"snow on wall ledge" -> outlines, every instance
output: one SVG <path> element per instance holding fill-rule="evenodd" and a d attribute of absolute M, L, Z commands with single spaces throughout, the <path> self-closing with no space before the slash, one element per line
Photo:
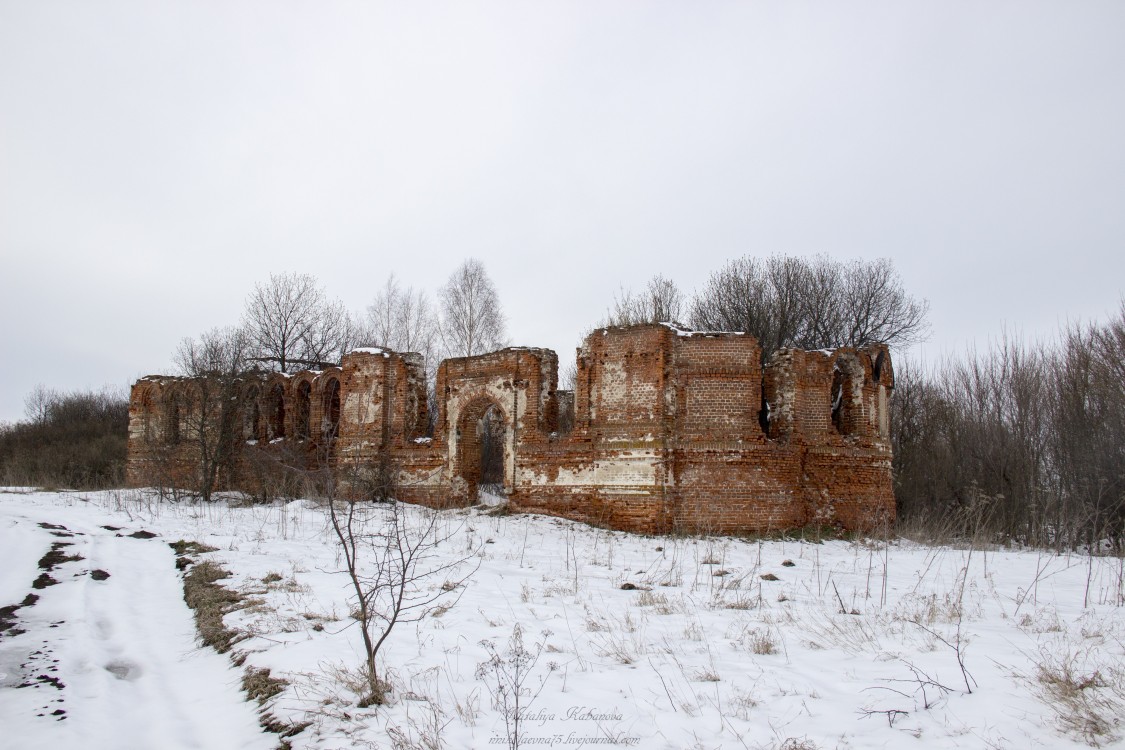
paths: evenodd
<path fill-rule="evenodd" d="M 502 422 L 496 472 L 514 510 L 552 514 L 626 530 L 654 533 L 676 530 L 755 534 L 817 524 L 866 531 L 894 521 L 888 403 L 895 379 L 885 346 L 814 351 L 779 349 L 763 369 L 759 344 L 751 335 L 717 332 L 695 333 L 660 324 L 594 330 L 577 352 L 575 392 L 557 390 L 558 358 L 552 350 L 520 347 L 442 362 L 437 371 L 436 416 L 431 436 L 423 362 L 417 354 L 361 349 L 346 355 L 338 368 L 289 376 L 247 375 L 240 384 L 240 440 L 222 478 L 224 485 L 260 494 L 297 472 L 331 465 L 355 496 L 367 495 L 380 468 L 394 467 L 398 499 L 435 506 L 475 503 L 482 474 L 482 430 L 487 419 Z M 192 405 L 193 381 L 152 375 L 136 382 L 131 393 L 128 477 L 131 485 L 189 484 L 198 464 L 198 441 L 188 440 L 184 417 L 207 411 Z"/>

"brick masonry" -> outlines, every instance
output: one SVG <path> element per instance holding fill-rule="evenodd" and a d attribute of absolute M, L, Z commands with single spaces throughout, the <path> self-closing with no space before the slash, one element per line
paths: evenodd
<path fill-rule="evenodd" d="M 321 372 L 245 377 L 240 455 L 224 478 L 225 484 L 253 492 L 263 457 L 286 455 L 286 466 L 329 466 L 349 477 L 388 458 L 396 469 L 398 498 L 437 507 L 475 503 L 481 470 L 479 434 L 486 412 L 503 422 L 503 485 L 512 507 L 638 532 L 762 533 L 818 524 L 859 531 L 876 530 L 894 521 L 888 414 L 893 372 L 886 346 L 818 351 L 780 349 L 763 369 L 759 343 L 750 335 L 685 331 L 668 324 L 594 330 L 578 351 L 575 392 L 557 390 L 558 357 L 547 349 L 511 348 L 475 357 L 447 359 L 438 367 L 434 434 L 427 436 L 428 406 L 421 357 L 378 349 L 358 350 L 344 357 L 340 367 Z M 190 411 L 191 380 L 153 376 L 137 381 L 131 395 L 128 474 L 131 484 L 189 484 L 195 463 L 192 446 L 171 423 Z"/>

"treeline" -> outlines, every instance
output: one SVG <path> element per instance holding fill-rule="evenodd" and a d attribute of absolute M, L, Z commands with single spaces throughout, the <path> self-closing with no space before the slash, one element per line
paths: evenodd
<path fill-rule="evenodd" d="M 121 486 L 124 480 L 128 419 L 128 399 L 115 390 L 60 392 L 40 386 L 25 399 L 27 420 L 11 425 L 0 425 L 0 485 L 85 489 L 92 489 Z"/>
<path fill-rule="evenodd" d="M 992 539 L 1063 549 L 1109 540 L 1120 552 L 1125 534 L 1125 302 L 1112 321 L 1067 327 L 1054 342 L 1031 344 L 1007 336 L 986 351 L 953 358 L 927 370 L 898 357 L 892 409 L 895 487 L 900 531 L 918 530 L 930 537 L 984 535 Z M 431 390 L 433 369 L 442 356 L 471 356 L 506 344 L 505 319 L 495 288 L 480 262 L 471 260 L 455 270 L 432 303 L 423 292 L 399 286 L 391 276 L 363 315 L 351 315 L 328 298 L 312 276 L 276 275 L 251 293 L 241 325 L 185 340 L 175 355 L 180 373 L 234 384 L 246 370 L 292 370 L 332 363 L 353 346 L 372 345 L 425 353 Z M 683 320 L 695 328 L 746 331 L 762 340 L 764 358 L 780 347 L 816 348 L 885 342 L 899 353 L 928 334 L 927 303 L 908 294 L 889 260 L 839 262 L 831 259 L 774 256 L 730 260 L 693 293 L 684 294 L 673 281 L 657 275 L 638 291 L 621 290 L 600 325 Z M 60 393 L 39 387 L 27 400 L 27 421 L 0 427 L 0 481 L 4 484 L 83 488 L 118 486 L 123 482 L 128 413 L 126 397 L 112 391 Z M 200 429 L 200 441 L 215 435 Z M 228 394 L 217 402 L 236 404 Z"/>
<path fill-rule="evenodd" d="M 987 351 L 951 360 L 932 370 L 898 364 L 892 410 L 895 479 L 900 529 L 919 528 L 931 534 L 970 535 L 1060 549 L 1090 546 L 1107 541 L 1120 553 L 1125 529 L 1125 302 L 1110 322 L 1070 326 L 1053 342 L 1031 344 L 1006 336 Z"/>

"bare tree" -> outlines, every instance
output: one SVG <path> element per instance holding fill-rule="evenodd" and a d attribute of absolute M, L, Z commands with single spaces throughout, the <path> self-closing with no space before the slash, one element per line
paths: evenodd
<path fill-rule="evenodd" d="M 928 330 L 927 303 L 907 294 L 891 262 L 885 258 L 872 262 L 857 260 L 847 264 L 821 256 L 810 259 L 773 255 L 765 259 L 746 257 L 733 260 L 713 274 L 691 303 L 691 324 L 698 329 L 746 331 L 759 338 L 765 358 L 781 347 L 794 346 L 811 349 L 846 345 L 859 346 L 877 342 L 900 348 L 924 339 Z"/>
<path fill-rule="evenodd" d="M 842 269 L 843 282 L 839 302 L 843 324 L 837 336 L 849 345 L 858 346 L 878 342 L 894 347 L 904 347 L 925 339 L 928 332 L 928 302 L 913 298 L 905 292 L 902 282 L 890 259 L 884 258 L 870 262 L 854 260 Z"/>
<path fill-rule="evenodd" d="M 437 340 L 437 319 L 432 306 L 424 291 L 416 290 L 412 287 L 402 288 L 392 274 L 367 309 L 367 328 L 364 334 L 367 343 L 400 352 L 416 352 L 425 355 L 428 361 L 432 358 Z"/>
<path fill-rule="evenodd" d="M 342 356 L 354 349 L 362 337 L 362 326 L 355 321 L 342 302 L 337 300 L 326 304 L 319 314 L 317 324 L 313 326 L 303 340 L 299 358 L 294 361 L 295 365 L 311 368 L 321 368 L 338 364 Z"/>
<path fill-rule="evenodd" d="M 24 401 L 26 418 L 33 424 L 46 424 L 49 418 L 52 407 L 62 399 L 62 395 L 57 390 L 49 388 L 42 384 L 37 384 L 33 390 L 25 397 Z"/>
<path fill-rule="evenodd" d="M 683 295 L 674 281 L 656 273 L 649 281 L 644 289 L 638 292 L 623 289 L 615 296 L 613 309 L 608 313 L 605 325 L 624 326 L 646 323 L 675 322 L 680 321 L 683 310 Z"/>
<path fill-rule="evenodd" d="M 186 401 L 179 415 L 179 435 L 192 442 L 198 463 L 196 491 L 207 502 L 219 482 L 220 471 L 231 471 L 236 454 L 236 445 L 241 433 L 242 387 L 248 364 L 249 343 L 245 332 L 239 328 L 213 329 L 196 339 L 183 339 L 174 356 L 174 362 L 185 377 Z"/>
<path fill-rule="evenodd" d="M 250 337 L 254 360 L 284 373 L 306 368 L 333 365 L 354 345 L 357 330 L 347 311 L 339 301 L 329 301 L 315 278 L 309 274 L 288 273 L 279 275 L 271 274 L 269 283 L 257 285 L 247 300 L 243 323 Z"/>
<path fill-rule="evenodd" d="M 120 486 L 123 478 L 126 453 L 129 401 L 120 391 L 108 387 L 100 391 L 80 391 L 62 392 L 39 384 L 25 400 L 28 420 L 7 426 L 0 424 L 0 484 L 11 484 L 89 489 Z"/>
<path fill-rule="evenodd" d="M 1076 541 L 1092 546 L 1103 538 L 1109 538 L 1119 552 L 1125 542 L 1125 389 L 1125 301 L 1117 316 L 1106 325 L 1071 326 L 1065 331 L 1062 348 L 1054 360 L 1055 392 L 1051 402 L 1055 407 L 1051 446 L 1058 474 L 1060 494 L 1067 499 L 1067 514 L 1072 521 L 1080 521 Z"/>
<path fill-rule="evenodd" d="M 503 348 L 507 344 L 505 319 L 496 290 L 482 263 L 475 259 L 468 259 L 456 270 L 439 292 L 439 298 L 441 311 L 440 334 L 447 355 L 459 357 L 473 356 Z"/>
<path fill-rule="evenodd" d="M 972 352 L 925 372 L 901 362 L 896 369 L 892 421 L 895 487 L 900 523 L 927 533 L 986 534 L 995 538 L 1063 550 L 1081 548 L 1095 551 L 1107 540 L 1119 554 L 1125 539 L 1125 399 L 1125 308 L 1108 324 L 1070 325 L 1058 341 L 1029 344 L 1005 335 L 982 353 Z"/>
<path fill-rule="evenodd" d="M 799 311 L 799 290 L 802 285 L 803 263 L 796 259 L 775 256 L 764 261 L 750 257 L 733 260 L 711 276 L 704 288 L 692 301 L 691 322 L 693 327 L 705 330 L 744 331 L 757 336 L 765 356 L 783 346 L 804 344 L 803 332 L 797 327 L 801 317 Z"/>
<path fill-rule="evenodd" d="M 433 306 L 423 290 L 416 290 L 412 287 L 402 288 L 392 273 L 367 309 L 367 318 L 362 337 L 362 346 L 380 346 L 399 352 L 415 352 L 423 355 L 427 388 L 430 428 L 436 419 L 436 372 L 440 355 L 438 318 Z"/>
<path fill-rule="evenodd" d="M 441 600 L 460 595 L 464 585 L 478 567 L 468 563 L 480 550 L 475 547 L 460 555 L 447 555 L 447 543 L 463 528 L 461 523 L 447 524 L 448 518 L 437 511 L 420 506 L 408 507 L 393 500 L 388 503 L 362 503 L 338 499 L 333 491 L 328 498 L 329 519 L 336 536 L 357 604 L 354 615 L 360 627 L 365 659 L 363 669 L 367 692 L 360 700 L 360 706 L 383 704 L 389 688 L 377 660 L 380 652 L 396 625 L 419 621 L 434 612 Z"/>

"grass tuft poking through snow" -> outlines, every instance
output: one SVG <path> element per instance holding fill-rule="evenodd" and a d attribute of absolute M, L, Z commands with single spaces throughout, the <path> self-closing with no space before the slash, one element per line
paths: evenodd
<path fill-rule="evenodd" d="M 244 598 L 241 594 L 219 585 L 217 581 L 230 578 L 232 574 L 214 561 L 203 561 L 192 566 L 184 578 L 184 599 L 193 612 L 198 632 L 203 642 L 220 653 L 227 653 L 240 638 L 240 634 L 224 625 L 224 617 L 242 603 Z"/>

